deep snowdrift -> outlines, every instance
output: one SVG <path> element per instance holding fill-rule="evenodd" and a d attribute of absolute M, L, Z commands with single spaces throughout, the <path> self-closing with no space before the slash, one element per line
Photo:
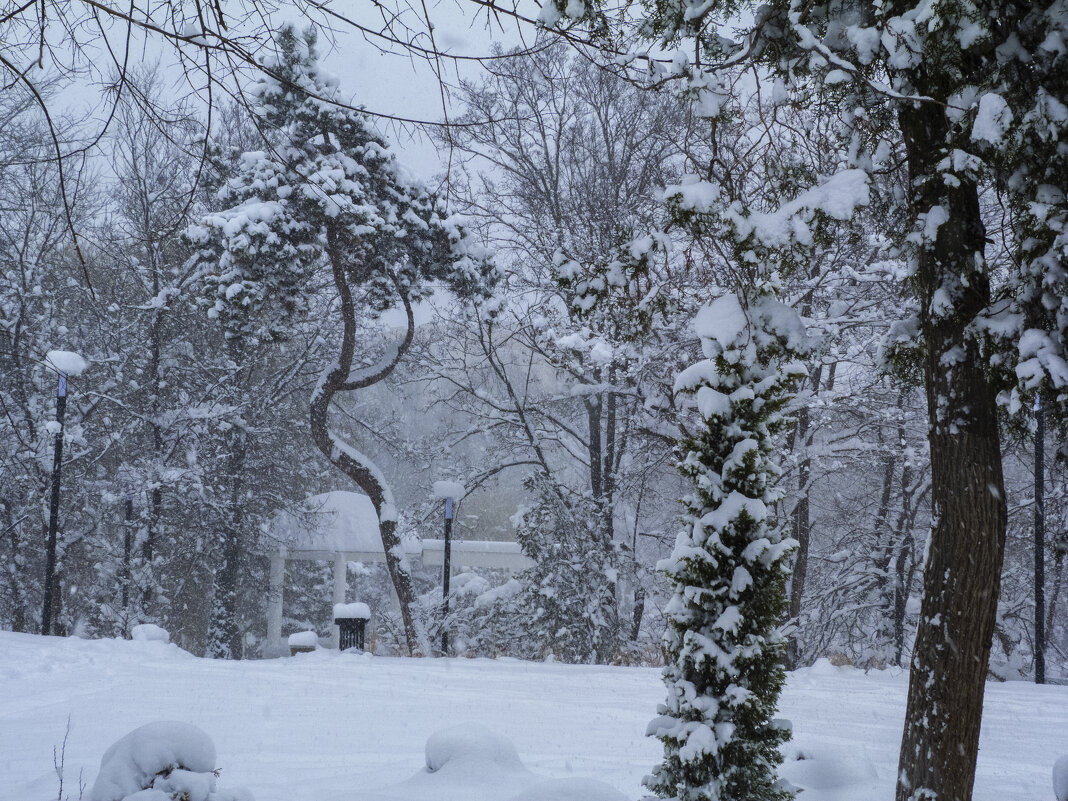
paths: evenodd
<path fill-rule="evenodd" d="M 640 780 L 659 757 L 659 743 L 642 735 L 663 693 L 658 670 L 525 663 L 511 660 L 403 660 L 322 650 L 292 658 L 254 662 L 200 660 L 165 642 L 88 641 L 0 633 L 0 801 L 54 801 L 58 786 L 52 750 L 61 747 L 69 715 L 70 729 L 65 756 L 65 793 L 77 799 L 79 775 L 87 790 L 93 785 L 106 748 L 137 727 L 157 720 L 181 720 L 201 728 L 215 743 L 220 787 L 244 786 L 260 801 L 539 801 L 635 799 L 641 795 Z M 903 674 L 834 668 L 825 662 L 790 675 L 781 714 L 794 722 L 783 775 L 807 790 L 798 801 L 882 801 L 891 798 L 907 681 Z M 1014 684 L 989 684 L 975 801 L 1053 801 L 1051 779 L 1054 762 L 1068 751 L 1068 688 Z"/>

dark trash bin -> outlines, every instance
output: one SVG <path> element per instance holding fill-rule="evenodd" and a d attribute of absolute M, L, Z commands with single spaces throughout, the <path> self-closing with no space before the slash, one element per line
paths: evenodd
<path fill-rule="evenodd" d="M 334 609 L 334 622 L 339 628 L 339 649 L 343 651 L 353 648 L 364 650 L 365 642 L 366 625 L 371 613 L 365 603 L 352 603 L 350 604 L 335 604 Z"/>

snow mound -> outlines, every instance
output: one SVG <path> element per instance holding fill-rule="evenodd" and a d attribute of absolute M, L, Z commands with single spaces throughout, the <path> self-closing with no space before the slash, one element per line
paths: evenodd
<path fill-rule="evenodd" d="M 139 727 L 117 741 L 106 751 L 101 761 L 100 771 L 89 795 L 89 801 L 122 801 L 128 796 L 148 788 L 158 774 L 171 772 L 179 768 L 197 773 L 211 773 L 215 768 L 216 755 L 213 742 L 202 730 L 190 724 L 173 721 L 159 721 Z"/>
<path fill-rule="evenodd" d="M 333 609 L 333 616 L 336 620 L 340 618 L 347 619 L 370 619 L 371 615 L 369 607 L 366 603 L 358 602 L 344 604 L 334 604 Z"/>
<path fill-rule="evenodd" d="M 809 669 L 810 675 L 821 676 L 834 676 L 838 675 L 842 672 L 839 667 L 832 664 L 828 658 L 824 657 L 819 657 Z"/>
<path fill-rule="evenodd" d="M 170 635 L 168 631 L 157 625 L 149 623 L 135 625 L 131 630 L 131 639 L 135 641 L 170 643 Z"/>
<path fill-rule="evenodd" d="M 512 797 L 509 801 L 628 801 L 627 797 L 610 785 L 597 780 L 586 778 L 566 778 L 541 781 Z"/>
<path fill-rule="evenodd" d="M 428 739 L 425 748 L 426 767 L 405 781 L 381 791 L 367 799 L 399 799 L 403 801 L 503 801 L 526 789 L 541 778 L 530 772 L 522 763 L 512 742 L 479 724 L 467 723 L 434 732 Z"/>
<path fill-rule="evenodd" d="M 318 634 L 314 631 L 303 631 L 290 634 L 287 641 L 289 646 L 302 647 L 318 647 Z"/>
<path fill-rule="evenodd" d="M 779 774 L 791 784 L 803 790 L 831 790 L 859 785 L 864 786 L 879 778 L 872 762 L 864 757 L 842 758 L 817 755 L 812 755 L 807 758 L 786 762 L 779 768 Z"/>
<path fill-rule="evenodd" d="M 1059 801 L 1068 801 L 1068 755 L 1064 755 L 1057 759 L 1054 765 L 1053 772 L 1053 786 L 1055 798 Z"/>
<path fill-rule="evenodd" d="M 446 728 L 433 733 L 427 740 L 425 752 L 427 770 L 432 773 L 439 770 L 449 763 L 474 761 L 493 764 L 508 769 L 525 770 L 514 745 L 510 740 L 493 732 L 482 725 L 469 723 Z"/>

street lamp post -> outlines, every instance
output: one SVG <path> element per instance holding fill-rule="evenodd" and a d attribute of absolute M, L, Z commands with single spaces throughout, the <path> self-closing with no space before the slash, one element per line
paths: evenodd
<path fill-rule="evenodd" d="M 452 528 L 455 506 L 465 495 L 466 491 L 461 483 L 453 481 L 434 481 L 432 497 L 445 500 L 444 540 L 443 555 L 443 591 L 441 615 L 442 630 L 441 635 L 441 647 L 442 655 L 447 655 L 449 638 L 446 628 L 446 621 L 449 610 L 449 596 L 451 565 L 451 540 Z"/>
<path fill-rule="evenodd" d="M 54 456 L 51 480 L 51 489 L 44 592 L 41 629 L 44 636 L 52 633 L 52 623 L 55 586 L 55 574 L 57 551 L 57 537 L 64 427 L 67 387 L 67 372 L 60 370 L 59 377 L 56 417 L 58 425 L 58 430 L 55 437 Z"/>
<path fill-rule="evenodd" d="M 1034 562 L 1035 608 L 1034 630 L 1035 638 L 1035 684 L 1045 684 L 1045 610 L 1044 587 L 1044 417 L 1040 396 L 1036 393 L 1034 409 L 1036 425 L 1034 476 L 1035 496 L 1034 519 Z"/>
<path fill-rule="evenodd" d="M 64 435 L 64 426 L 67 396 L 67 376 L 79 376 L 88 366 L 88 362 L 78 354 L 70 351 L 53 350 L 46 353 L 46 363 L 58 373 L 56 418 L 57 428 L 55 439 L 50 500 L 41 628 L 42 634 L 47 635 L 53 633 L 54 608 L 58 589 L 56 575 L 59 502 Z"/>
<path fill-rule="evenodd" d="M 448 634 L 445 624 L 449 609 L 449 590 L 451 566 L 451 536 L 454 508 L 454 498 L 450 496 L 445 498 L 444 544 L 443 555 L 443 591 L 442 614 L 442 655 L 448 655 Z"/>

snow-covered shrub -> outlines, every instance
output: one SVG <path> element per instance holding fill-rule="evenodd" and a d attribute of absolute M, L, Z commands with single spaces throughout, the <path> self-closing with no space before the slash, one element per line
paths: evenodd
<path fill-rule="evenodd" d="M 434 732 L 428 739 L 425 748 L 426 767 L 429 772 L 436 772 L 451 762 L 472 760 L 491 763 L 513 769 L 523 769 L 522 763 L 514 745 L 510 740 L 493 732 L 480 724 L 469 723 L 454 726 Z"/>
<path fill-rule="evenodd" d="M 89 793 L 89 801 L 254 801 L 251 793 L 242 789 L 219 791 L 216 786 L 216 750 L 210 737 L 195 725 L 174 721 L 158 721 L 137 728 L 113 744 L 104 754 L 99 773 Z"/>
<path fill-rule="evenodd" d="M 1054 794 L 1056 801 L 1068 801 L 1068 755 L 1064 755 L 1057 759 L 1054 765 L 1053 772 L 1053 784 Z"/>
<path fill-rule="evenodd" d="M 546 481 L 532 484 L 539 497 L 533 506 L 521 508 L 512 518 L 518 543 L 535 564 L 512 577 L 502 570 L 458 573 L 450 578 L 449 613 L 444 622 L 455 654 L 474 656 L 505 656 L 533 660 L 551 659 L 572 663 L 611 663 L 626 649 L 616 604 L 619 554 L 614 546 L 606 543 L 595 506 L 589 499 L 563 500 Z M 442 628 L 440 583 L 435 579 L 418 599 L 418 616 L 429 643 L 439 641 Z"/>
<path fill-rule="evenodd" d="M 131 630 L 131 639 L 135 641 L 150 641 L 170 643 L 170 635 L 167 630 L 157 625 L 149 623 L 142 623 L 134 626 Z"/>
<path fill-rule="evenodd" d="M 616 604 L 617 552 L 603 540 L 593 503 L 563 501 L 546 486 L 540 486 L 538 501 L 531 507 L 521 509 L 513 518 L 517 539 L 525 553 L 535 564 L 498 585 L 474 573 L 453 577 L 450 589 L 450 613 L 446 623 L 456 645 L 473 654 L 492 656 L 504 655 L 535 660 L 550 658 L 571 663 L 609 663 L 616 658 L 622 645 Z M 433 604 L 440 606 L 440 590 L 425 595 L 423 605 L 429 605 L 430 629 L 440 626 Z"/>
<path fill-rule="evenodd" d="M 598 511 L 592 502 L 569 502 L 546 487 L 540 487 L 537 501 L 532 507 L 520 510 L 514 518 L 516 539 L 535 564 L 517 576 L 522 589 L 505 603 L 505 613 L 519 618 L 524 654 L 527 658 L 544 658 L 550 654 L 561 661 L 577 663 L 607 663 L 615 657 L 621 641 L 616 601 L 617 555 L 610 542 L 606 542 L 599 524 Z"/>

